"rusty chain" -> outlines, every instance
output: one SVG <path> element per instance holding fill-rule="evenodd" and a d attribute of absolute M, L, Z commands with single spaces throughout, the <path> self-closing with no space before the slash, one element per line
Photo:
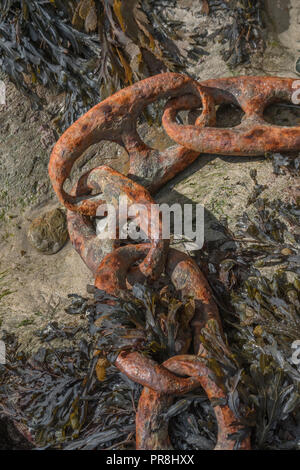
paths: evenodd
<path fill-rule="evenodd" d="M 136 419 L 136 449 L 172 449 L 168 433 L 168 423 L 162 417 L 174 398 L 201 386 L 211 401 L 218 423 L 218 440 L 215 449 L 235 449 L 235 439 L 231 436 L 244 430 L 228 403 L 228 395 L 223 386 L 219 384 L 205 364 L 206 351 L 199 337 L 208 326 L 210 321 L 214 321 L 222 332 L 221 320 L 208 283 L 193 259 L 180 251 L 169 248 L 169 241 L 162 238 L 161 219 L 157 228 L 158 238 L 149 239 L 146 243 L 119 247 L 118 240 L 102 240 L 97 237 L 92 220 L 101 204 L 116 205 L 120 195 L 126 195 L 130 204 L 143 203 L 145 211 L 140 220 L 141 230 L 148 214 L 154 203 L 152 196 L 169 180 L 193 162 L 201 152 L 217 154 L 254 156 L 276 151 L 300 150 L 300 126 L 288 128 L 268 124 L 263 118 L 264 109 L 270 103 L 283 100 L 291 101 L 293 91 L 293 80 L 269 77 L 245 77 L 210 80 L 199 83 L 186 76 L 173 73 L 164 73 L 141 81 L 116 93 L 94 107 L 79 119 L 60 137 L 52 152 L 49 165 L 49 174 L 55 191 L 60 201 L 67 209 L 68 226 L 71 242 L 84 261 L 94 274 L 96 287 L 116 297 L 130 298 L 130 287 L 138 281 L 158 279 L 163 271 L 168 274 L 175 288 L 183 298 L 193 297 L 195 304 L 195 313 L 191 323 L 193 334 L 193 354 L 187 354 L 190 349 L 190 342 L 183 340 L 178 354 L 160 365 L 139 353 L 124 351 L 120 353 L 115 361 L 115 366 L 132 380 L 144 386 L 139 402 Z M 125 176 L 107 166 L 99 166 L 82 175 L 70 194 L 64 190 L 64 183 L 71 173 L 73 165 L 88 147 L 103 140 L 115 142 L 124 147 L 129 156 L 129 174 Z M 166 132 L 179 145 L 160 151 L 150 148 L 140 138 L 136 129 L 138 118 L 146 106 L 158 100 L 170 98 L 165 107 L 162 122 Z M 234 128 L 216 128 L 216 104 L 231 103 L 240 106 L 245 114 L 241 124 Z M 181 125 L 176 122 L 176 115 L 181 110 L 193 110 L 202 108 L 202 114 L 195 120 L 190 112 L 188 125 Z M 246 432 L 239 448 L 250 449 L 250 439 Z"/>

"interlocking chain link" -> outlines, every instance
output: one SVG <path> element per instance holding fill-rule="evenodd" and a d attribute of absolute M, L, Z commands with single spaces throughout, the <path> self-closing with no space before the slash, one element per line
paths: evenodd
<path fill-rule="evenodd" d="M 200 83 L 203 94 L 213 100 L 214 106 L 225 103 L 240 106 L 245 113 L 241 123 L 233 128 L 197 127 L 197 120 L 195 125 L 179 125 L 175 120 L 177 112 L 183 109 L 190 109 L 182 97 L 168 101 L 162 120 L 162 123 L 167 134 L 176 142 L 189 149 L 203 153 L 243 156 L 257 156 L 272 152 L 300 151 L 300 126 L 288 127 L 278 126 L 266 122 L 263 115 L 267 105 L 278 102 L 292 102 L 292 96 L 295 91 L 293 87 L 294 79 L 271 77 L 236 77 L 208 80 Z"/>

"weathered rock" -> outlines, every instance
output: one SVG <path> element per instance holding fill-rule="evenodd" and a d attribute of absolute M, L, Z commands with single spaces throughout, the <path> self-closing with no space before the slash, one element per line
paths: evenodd
<path fill-rule="evenodd" d="M 68 239 L 68 234 L 66 218 L 64 211 L 58 208 L 52 210 L 33 220 L 28 230 L 28 238 L 31 244 L 39 251 L 45 254 L 55 254 L 62 248 Z"/>
<path fill-rule="evenodd" d="M 272 28 L 283 46 L 289 51 L 294 54 L 297 54 L 299 49 L 298 45 L 300 18 L 300 9 L 299 0 L 266 0 L 265 5 L 265 9 L 271 21 L 270 28 Z"/>

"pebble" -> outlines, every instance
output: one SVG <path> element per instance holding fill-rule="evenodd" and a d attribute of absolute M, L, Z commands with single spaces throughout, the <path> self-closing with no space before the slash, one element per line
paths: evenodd
<path fill-rule="evenodd" d="M 41 216 L 33 220 L 28 230 L 28 238 L 33 247 L 37 249 L 38 251 L 49 255 L 57 253 L 65 244 L 69 237 L 67 227 L 66 216 L 63 210 L 57 208 L 47 212 Z"/>

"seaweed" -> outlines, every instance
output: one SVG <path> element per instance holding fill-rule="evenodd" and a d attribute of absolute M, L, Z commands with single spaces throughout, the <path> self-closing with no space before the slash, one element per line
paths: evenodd
<path fill-rule="evenodd" d="M 220 36 L 221 43 L 228 46 L 222 53 L 224 59 L 230 66 L 234 67 L 244 63 L 250 63 L 251 57 L 256 52 L 264 50 L 265 46 L 265 28 L 262 16 L 264 5 L 263 0 L 230 0 L 226 1 L 220 0 L 208 0 L 209 11 L 213 14 L 220 10 L 226 13 L 232 20 L 232 24 L 226 25 L 213 33 L 208 38 L 213 38 Z"/>
<path fill-rule="evenodd" d="M 217 334 L 205 335 L 202 339 L 221 373 L 225 378 L 226 389 L 230 392 L 230 384 L 235 383 L 233 399 L 230 405 L 235 412 L 239 409 L 244 411 L 238 418 L 252 430 L 252 439 L 254 448 L 263 449 L 298 449 L 298 442 L 300 431 L 300 370 L 292 360 L 293 345 L 300 337 L 299 247 L 300 243 L 299 230 L 299 207 L 293 203 L 284 203 L 280 200 L 271 200 L 249 197 L 254 201 L 252 205 L 253 215 L 245 212 L 239 219 L 234 234 L 224 223 L 216 224 L 215 229 L 222 233 L 222 238 L 206 247 L 199 256 L 199 262 L 205 269 L 221 311 L 226 333 L 233 355 L 228 354 Z M 255 183 L 253 194 L 257 193 L 256 173 L 251 173 Z"/>
<path fill-rule="evenodd" d="M 30 429 L 30 439 L 38 449 L 55 448 L 73 449 L 134 448 L 135 414 L 142 387 L 132 382 L 112 365 L 115 356 L 121 350 L 138 350 L 160 361 L 174 354 L 174 345 L 179 329 L 178 312 L 185 307 L 178 299 L 171 299 L 171 295 L 166 288 L 161 289 L 161 297 L 145 286 L 136 285 L 133 290 L 134 296 L 132 302 L 119 300 L 97 289 L 93 289 L 95 300 L 87 299 L 75 294 L 69 296 L 72 300 L 67 312 L 72 315 L 77 313 L 84 314 L 88 320 L 86 327 L 81 333 L 81 340 L 75 336 L 79 328 L 69 328 L 53 323 L 37 333 L 43 342 L 50 342 L 55 338 L 67 339 L 72 334 L 73 342 L 72 348 L 40 348 L 38 352 L 30 356 L 24 354 L 17 343 L 14 335 L 4 334 L 3 339 L 7 346 L 8 356 L 6 365 L 0 366 L 0 394 L 1 398 L 0 415 L 7 417 L 14 423 L 26 422 L 26 430 Z M 188 313 L 182 313 L 183 323 L 187 323 L 186 316 L 191 316 L 191 308 L 187 307 Z M 99 367 L 99 354 L 104 355 L 111 361 L 103 360 Z"/>
<path fill-rule="evenodd" d="M 296 176 L 300 176 L 300 156 L 290 155 L 285 154 L 283 155 L 279 153 L 276 153 L 269 156 L 271 160 L 273 165 L 273 170 L 274 174 L 278 175 L 285 174 L 290 174 Z"/>
<path fill-rule="evenodd" d="M 170 418 L 170 439 L 175 449 L 182 450 L 212 450 L 216 444 L 217 424 L 213 410 L 206 396 L 200 390 L 198 394 L 188 394 L 182 399 L 178 399 L 171 406 L 166 414 L 166 419 Z"/>
<path fill-rule="evenodd" d="M 247 212 L 241 215 L 234 229 L 229 228 L 225 220 L 220 220 L 213 228 L 222 235 L 213 241 L 207 242 L 195 258 L 208 279 L 221 314 L 225 338 L 221 334 L 215 322 L 210 322 L 200 338 L 207 351 L 207 365 L 227 393 L 227 402 L 239 422 L 244 425 L 244 433 L 251 433 L 252 449 L 299 449 L 300 421 L 300 369 L 292 359 L 294 342 L 300 339 L 299 210 L 297 204 L 262 198 L 264 186 L 259 184 L 256 172 L 250 174 L 254 184 Z M 71 315 L 80 315 L 86 317 L 86 326 L 73 339 L 72 347 L 51 348 L 49 344 L 53 337 L 41 336 L 46 345 L 33 355 L 25 354 L 12 334 L 5 333 L 3 338 L 7 347 L 7 364 L 0 366 L 0 422 L 8 421 L 16 432 L 16 440 L 9 445 L 21 448 L 19 432 L 34 448 L 93 449 L 133 449 L 135 445 L 135 414 L 142 387 L 128 379 L 113 366 L 114 359 L 120 350 L 139 351 L 160 362 L 177 353 L 175 346 L 179 338 L 189 339 L 191 334 L 188 325 L 193 314 L 192 301 L 183 302 L 177 298 L 167 278 L 154 287 L 136 285 L 131 300 L 117 299 L 92 287 L 88 287 L 89 297 L 70 294 L 71 305 L 65 310 Z M 203 391 L 200 389 L 176 399 L 165 413 L 165 419 L 170 421 L 170 437 L 175 450 L 213 449 L 217 436 L 217 425 L 212 406 Z M 239 433 L 232 436 L 237 449 L 246 434 Z M 55 331 L 63 342 L 66 337 L 63 325 L 57 326 Z"/>
<path fill-rule="evenodd" d="M 193 302 L 189 300 L 183 301 L 173 297 L 173 292 L 169 290 L 167 284 L 157 292 L 144 285 L 136 284 L 132 290 L 133 298 L 131 302 L 118 299 L 109 296 L 98 289 L 95 294 L 97 303 L 94 315 L 89 317 L 90 321 L 90 333 L 98 336 L 97 345 L 98 350 L 105 353 L 108 358 L 114 358 L 121 350 L 134 351 L 141 351 L 159 362 L 163 362 L 167 358 L 176 354 L 176 341 L 189 342 L 192 334 L 189 326 L 189 322 L 194 313 Z"/>
<path fill-rule="evenodd" d="M 26 358 L 23 354 L 14 355 L 8 344 L 8 366 L 2 366 L 1 385 L 1 399 L 0 415 L 8 417 L 16 424 L 24 422 L 34 438 L 34 446 L 41 449 L 50 448 L 69 448 L 88 449 L 101 448 L 112 445 L 125 437 L 132 443 L 129 437 L 134 431 L 134 408 L 139 387 L 131 383 L 114 368 L 110 368 L 106 381 L 99 382 L 94 374 L 97 358 L 93 357 L 93 343 L 88 344 L 86 340 L 82 339 L 70 349 L 56 349 L 42 348 L 30 358 Z"/>
<path fill-rule="evenodd" d="M 217 40 L 223 47 L 221 53 L 223 58 L 230 66 L 235 67 L 244 63 L 250 63 L 252 55 L 265 49 L 265 26 L 262 18 L 263 14 L 264 2 L 261 0 L 231 0 L 227 1 L 219 0 L 205 0 L 202 4 L 202 9 L 196 13 L 199 14 L 218 18 L 219 11 L 226 20 L 226 24 L 212 32 L 208 34 L 208 28 L 200 32 L 198 29 L 191 33 L 186 30 L 184 39 L 188 39 L 190 48 L 187 56 L 186 61 L 194 63 L 198 62 L 211 53 L 205 48 L 210 40 L 214 41 Z M 158 25 L 158 31 L 164 31 L 166 36 L 163 42 L 171 38 L 175 40 L 182 39 L 182 32 L 185 28 L 184 22 L 176 21 L 172 18 L 172 8 L 176 7 L 176 1 L 163 1 L 147 0 L 143 3 L 143 7 L 152 24 Z"/>
<path fill-rule="evenodd" d="M 0 5 L 0 65 L 10 78 L 31 100 L 35 107 L 41 106 L 44 102 L 37 86 L 49 87 L 65 93 L 65 102 L 62 108 L 53 110 L 54 123 L 63 130 L 87 110 L 122 86 L 130 84 L 158 70 L 172 70 L 180 60 L 178 49 L 174 45 L 170 58 L 167 54 L 170 41 L 162 46 L 154 37 L 155 31 L 139 7 L 140 3 L 136 0 L 123 2 L 119 0 L 102 0 L 98 2 L 91 0 L 73 0 L 67 3 L 60 0 L 6 0 Z M 165 37 L 162 32 L 161 39 Z"/>
<path fill-rule="evenodd" d="M 210 53 L 204 49 L 208 40 L 218 37 L 221 42 L 229 46 L 223 50 L 224 59 L 234 66 L 249 61 L 250 54 L 264 48 L 263 31 L 264 27 L 261 18 L 262 1 L 243 0 L 238 2 L 208 1 L 203 3 L 202 13 L 206 15 L 215 15 L 220 9 L 229 19 L 228 25 L 219 29 L 210 35 L 205 31 L 186 36 L 191 46 L 186 59 L 175 42 L 182 37 L 176 32 L 182 30 L 183 22 L 168 18 L 165 14 L 165 9 L 175 6 L 175 2 L 155 2 L 151 0 L 102 0 L 98 2 L 91 0 L 71 0 L 67 3 L 60 0 L 4 0 L 0 7 L 0 65 L 17 87 L 29 97 L 34 107 L 39 107 L 47 103 L 39 85 L 64 93 L 65 99 L 63 104 L 53 104 L 49 109 L 54 124 L 59 131 L 64 130 L 80 116 L 94 105 L 120 88 L 146 77 L 162 71 L 177 71 L 186 70 L 186 62 L 197 62 Z"/>
<path fill-rule="evenodd" d="M 49 324 L 44 328 L 35 332 L 35 335 L 39 337 L 43 340 L 48 342 L 51 341 L 56 338 L 72 338 L 82 329 L 79 327 L 73 327 L 62 325 L 60 325 L 56 322 L 49 322 Z"/>

